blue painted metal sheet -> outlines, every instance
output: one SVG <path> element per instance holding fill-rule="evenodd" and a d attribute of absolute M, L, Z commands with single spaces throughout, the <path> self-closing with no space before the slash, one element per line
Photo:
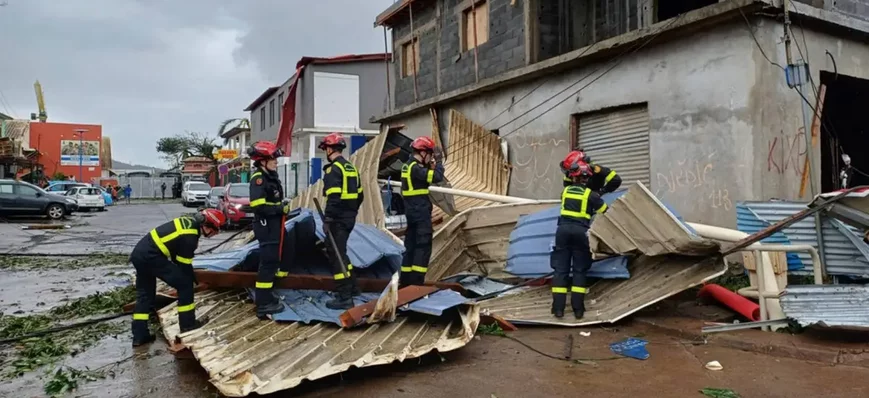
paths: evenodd
<path fill-rule="evenodd" d="M 822 215 L 821 219 L 825 256 L 822 260 L 827 274 L 834 275 L 869 277 L 869 246 L 862 242 L 862 235 L 854 228 L 845 224 L 838 220 Z M 765 202 L 740 202 L 737 207 L 742 206 L 751 212 L 737 212 L 737 225 L 739 230 L 751 234 L 767 226 L 780 221 L 806 208 L 807 202 L 781 201 L 769 201 Z M 814 218 L 807 217 L 780 231 L 791 245 L 811 245 L 818 249 L 818 242 Z M 812 274 L 811 256 L 807 253 L 795 253 L 802 265 L 793 273 Z M 788 256 L 788 264 L 790 270 L 792 257 Z M 740 216 L 743 220 L 740 227 Z"/>
<path fill-rule="evenodd" d="M 434 316 L 441 316 L 445 310 L 452 308 L 464 303 L 468 300 L 459 293 L 452 290 L 441 290 L 408 304 L 401 308 L 406 310 Z"/>
<path fill-rule="evenodd" d="M 745 202 L 741 202 L 736 204 L 737 220 L 737 230 L 751 234 L 757 232 L 770 226 L 769 222 L 764 220 L 758 216 Z M 792 244 L 787 237 L 781 230 L 766 238 L 760 241 L 761 243 L 776 244 Z M 786 257 L 789 271 L 803 270 L 804 266 L 797 253 L 787 253 Z"/>
<path fill-rule="evenodd" d="M 473 274 L 465 274 L 463 275 L 458 275 L 445 279 L 444 282 L 461 284 L 465 289 L 481 296 L 496 292 L 500 292 L 515 285 L 507 284 L 493 280 L 484 276 Z"/>
<path fill-rule="evenodd" d="M 326 307 L 325 303 L 333 298 L 329 292 L 318 290 L 300 290 L 280 289 L 273 292 L 281 297 L 284 305 L 284 311 L 272 316 L 273 320 L 283 322 L 300 322 L 306 324 L 317 321 L 334 323 L 340 325 L 340 316 L 345 310 L 333 310 Z M 360 305 L 372 300 L 378 300 L 379 293 L 364 293 L 354 299 L 354 305 Z M 255 289 L 248 289 L 252 298 L 255 298 Z"/>
<path fill-rule="evenodd" d="M 314 185 L 322 176 L 322 159 L 314 157 L 310 159 L 310 168 L 309 181 L 309 185 Z"/>
<path fill-rule="evenodd" d="M 354 135 L 350 137 L 350 154 L 354 153 L 359 149 L 363 147 L 367 142 L 367 137 L 362 135 Z"/>

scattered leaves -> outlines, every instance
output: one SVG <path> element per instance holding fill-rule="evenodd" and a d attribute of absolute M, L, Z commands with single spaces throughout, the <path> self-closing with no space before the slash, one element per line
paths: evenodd
<path fill-rule="evenodd" d="M 4 256 L 0 262 L 0 269 L 21 270 L 31 270 L 43 268 L 60 269 L 69 270 L 114 265 L 126 265 L 129 261 L 128 255 L 104 253 L 106 254 L 96 254 L 84 257 L 52 256 Z"/>
<path fill-rule="evenodd" d="M 70 367 L 61 367 L 52 373 L 52 377 L 48 380 L 44 386 L 44 392 L 51 397 L 59 397 L 77 389 L 80 381 L 88 382 L 106 378 L 106 373 L 102 371 L 81 370 Z"/>
<path fill-rule="evenodd" d="M 480 325 L 478 328 L 478 333 L 483 335 L 504 336 L 506 335 L 504 331 L 498 323 L 493 323 L 488 325 Z"/>
<path fill-rule="evenodd" d="M 120 311 L 125 304 L 135 301 L 136 297 L 135 286 L 127 286 L 122 288 L 117 289 L 106 292 L 93 294 L 53 309 L 49 312 L 54 316 L 61 319 L 70 319 L 109 313 L 115 313 Z"/>

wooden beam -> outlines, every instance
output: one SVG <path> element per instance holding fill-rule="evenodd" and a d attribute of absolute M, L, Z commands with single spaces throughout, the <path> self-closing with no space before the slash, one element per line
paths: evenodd
<path fill-rule="evenodd" d="M 370 315 L 373 311 L 377 302 L 375 299 L 367 303 L 351 308 L 339 316 L 342 327 L 347 328 L 361 324 L 366 316 Z M 399 307 L 424 297 L 440 290 L 439 288 L 432 286 L 409 286 L 398 290 L 398 300 L 395 305 Z"/>
<path fill-rule="evenodd" d="M 822 84 L 819 88 L 818 96 L 816 102 L 815 111 L 811 126 L 811 147 L 807 148 L 806 156 L 804 160 L 799 197 L 802 198 L 805 194 L 806 187 L 808 183 L 810 167 L 810 160 L 813 156 L 814 152 L 814 148 L 818 145 L 818 137 L 820 136 L 820 132 L 822 117 L 822 113 L 825 99 L 826 85 Z"/>
<path fill-rule="evenodd" d="M 211 288 L 254 288 L 256 281 L 257 273 L 253 272 L 194 270 L 198 282 L 207 284 Z M 303 275 L 292 274 L 286 277 L 275 279 L 275 288 L 282 289 L 308 289 L 332 291 L 337 291 L 334 280 L 331 276 Z M 364 292 L 382 292 L 389 283 L 389 279 L 381 279 L 359 278 L 357 282 L 360 289 Z M 453 283 L 433 282 L 425 284 L 440 289 L 449 289 L 462 293 L 466 290 L 459 284 Z"/>

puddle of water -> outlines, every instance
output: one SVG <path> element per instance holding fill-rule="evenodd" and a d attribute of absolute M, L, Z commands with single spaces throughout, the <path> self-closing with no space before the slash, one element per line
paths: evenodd
<path fill-rule="evenodd" d="M 24 271 L 0 270 L 0 312 L 7 314 L 29 314 L 43 312 L 69 301 L 96 293 L 110 290 L 130 284 L 130 280 L 124 273 L 133 272 L 129 266 L 104 266 L 100 267 L 66 270 L 51 268 Z"/>

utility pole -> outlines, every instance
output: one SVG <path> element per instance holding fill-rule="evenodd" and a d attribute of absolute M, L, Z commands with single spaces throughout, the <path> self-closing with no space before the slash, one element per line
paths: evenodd
<path fill-rule="evenodd" d="M 789 13 L 790 4 L 790 0 L 783 0 L 784 14 L 784 36 L 785 48 L 787 65 L 792 65 L 791 40 L 790 31 L 790 27 L 791 23 Z"/>
<path fill-rule="evenodd" d="M 83 137 L 84 133 L 89 130 L 83 129 L 77 129 L 73 130 L 78 134 L 80 143 L 79 148 L 79 182 L 84 182 L 83 177 Z"/>

